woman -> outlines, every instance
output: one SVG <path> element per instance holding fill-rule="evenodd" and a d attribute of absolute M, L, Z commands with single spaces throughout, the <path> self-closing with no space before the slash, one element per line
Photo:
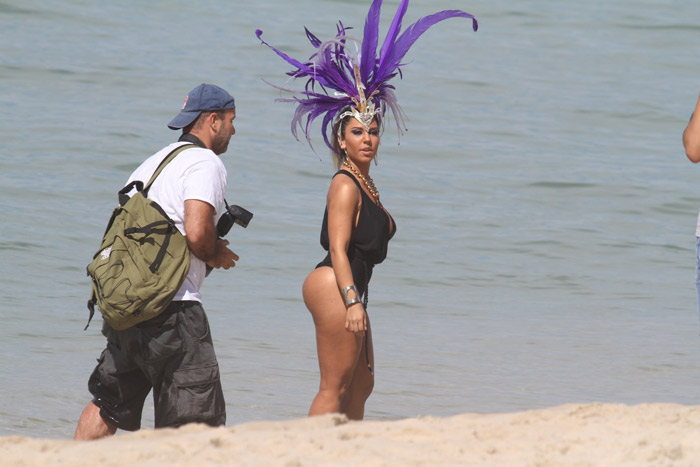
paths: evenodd
<path fill-rule="evenodd" d="M 379 202 L 379 195 L 369 175 L 370 162 L 376 157 L 383 115 L 390 108 L 400 134 L 403 126 L 403 114 L 389 80 L 401 75 L 404 57 L 414 42 L 434 24 L 449 18 L 471 18 L 474 32 L 478 26 L 473 16 L 460 10 L 446 10 L 421 18 L 401 32 L 401 26 L 409 1 L 402 0 L 380 50 L 378 46 L 381 0 L 373 0 L 365 23 L 363 40 L 359 41 L 346 33 L 351 29 L 338 22 L 336 38 L 323 42 L 306 29 L 306 34 L 316 51 L 308 60 L 299 61 L 260 40 L 295 68 L 287 75 L 307 79 L 305 90 L 296 92 L 282 87 L 278 89 L 295 93 L 293 97 L 277 99 L 295 104 L 296 108 L 292 123 L 292 132 L 296 138 L 298 127 L 303 130 L 308 142 L 311 125 L 317 117 L 322 117 L 322 135 L 336 159 L 336 168 L 340 169 L 331 181 L 320 241 L 329 254 L 307 278 L 303 287 L 304 300 L 314 319 L 321 376 L 320 387 L 308 415 L 342 412 L 352 419 L 363 419 L 365 402 L 373 388 L 371 332 L 366 312 L 367 289 L 373 266 L 385 260 L 388 242 L 396 230 L 393 220 Z M 334 121 L 330 136 L 326 131 Z M 256 30 L 256 36 L 261 39 L 262 31 Z"/>
<path fill-rule="evenodd" d="M 370 163 L 375 159 L 380 139 L 379 117 L 375 116 L 368 129 L 350 113 L 337 121 L 334 127 L 334 156 L 338 170 L 329 187 L 320 243 L 330 253 L 305 280 L 303 287 L 304 300 L 314 320 L 321 378 L 320 387 L 309 411 L 309 415 L 339 412 L 346 414 L 351 419 L 363 419 L 365 402 L 372 391 L 374 380 L 371 364 L 373 360 L 371 335 L 366 308 L 367 289 L 373 266 L 386 258 L 388 241 L 397 230 L 394 221 L 380 203 L 379 195 L 369 174 Z M 364 295 L 365 303 L 359 300 Z"/>

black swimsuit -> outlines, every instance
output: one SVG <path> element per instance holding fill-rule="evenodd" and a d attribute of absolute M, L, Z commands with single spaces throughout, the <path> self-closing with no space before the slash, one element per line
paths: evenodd
<path fill-rule="evenodd" d="M 360 295 L 365 295 L 372 272 L 373 266 L 380 263 L 386 258 L 389 240 L 393 237 L 396 231 L 396 225 L 391 216 L 373 201 L 362 188 L 359 181 L 348 171 L 340 170 L 334 175 L 343 174 L 349 177 L 354 181 L 361 193 L 362 200 L 358 224 L 352 233 L 347 253 L 354 281 Z M 320 239 L 321 244 L 325 250 L 329 251 L 328 218 L 328 210 L 326 206 Z M 329 252 L 325 259 L 315 267 L 332 266 Z"/>

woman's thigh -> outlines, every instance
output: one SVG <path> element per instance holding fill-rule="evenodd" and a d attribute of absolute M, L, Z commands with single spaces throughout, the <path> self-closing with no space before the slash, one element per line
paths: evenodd
<path fill-rule="evenodd" d="M 352 374 L 362 347 L 362 335 L 345 331 L 346 310 L 335 280 L 335 276 L 332 269 L 328 267 L 320 267 L 312 272 L 307 278 L 304 284 L 303 293 L 305 302 L 312 315 L 316 329 L 317 348 L 322 381 L 321 386 L 339 387 L 347 385 L 352 377 Z"/>

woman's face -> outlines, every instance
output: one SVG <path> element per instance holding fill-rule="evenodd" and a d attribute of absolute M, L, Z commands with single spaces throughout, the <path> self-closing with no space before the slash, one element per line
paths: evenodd
<path fill-rule="evenodd" d="M 340 148 L 346 151 L 348 158 L 357 165 L 369 164 L 376 155 L 380 140 L 378 123 L 375 119 L 371 124 L 368 131 L 356 118 L 352 117 L 349 120 L 344 132 L 344 139 L 340 141 Z"/>

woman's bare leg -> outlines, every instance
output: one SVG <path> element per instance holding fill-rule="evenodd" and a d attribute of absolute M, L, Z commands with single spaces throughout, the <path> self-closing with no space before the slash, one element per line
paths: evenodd
<path fill-rule="evenodd" d="M 307 278 L 303 287 L 304 300 L 313 317 L 316 330 L 317 349 L 321 376 L 319 390 L 311 405 L 309 416 L 330 413 L 341 412 L 341 403 L 349 389 L 353 386 L 353 375 L 358 359 L 364 348 L 362 335 L 347 332 L 345 328 L 346 310 L 336 284 L 335 275 L 330 267 L 322 267 L 313 271 Z M 357 414 L 356 403 L 352 402 L 353 416 Z M 359 392 L 351 399 L 355 401 L 359 396 Z"/>
<path fill-rule="evenodd" d="M 369 361 L 372 368 L 374 368 L 374 362 L 371 330 L 368 319 L 368 329 L 365 337 L 367 344 L 362 339 L 360 353 L 349 385 L 340 405 L 340 411 L 348 416 L 348 418 L 354 420 L 362 420 L 364 416 L 365 403 L 372 392 L 374 384 L 374 376 L 368 367 L 367 350 L 369 348 Z"/>

